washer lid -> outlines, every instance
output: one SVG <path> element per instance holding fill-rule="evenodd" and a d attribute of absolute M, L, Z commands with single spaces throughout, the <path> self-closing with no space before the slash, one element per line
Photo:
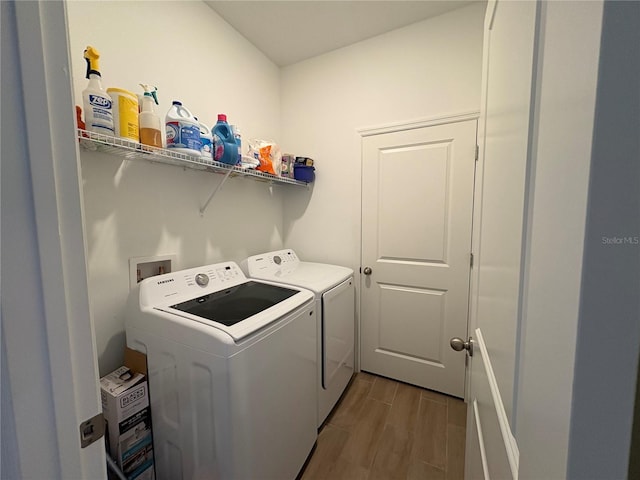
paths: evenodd
<path fill-rule="evenodd" d="M 271 307 L 297 294 L 298 290 L 283 287 L 259 282 L 249 281 L 224 290 L 215 292 L 173 305 L 169 307 L 184 312 L 230 327 Z"/>
<path fill-rule="evenodd" d="M 227 289 L 206 294 L 176 304 L 164 306 L 156 306 L 155 309 L 205 324 L 218 329 L 228 334 L 236 342 L 285 317 L 313 300 L 314 296 L 311 291 L 286 286 L 272 285 L 262 282 L 251 281 L 231 286 Z"/>
<path fill-rule="evenodd" d="M 307 262 L 300 262 L 295 269 L 282 268 L 272 273 L 264 273 L 258 272 L 252 276 L 252 278 L 265 279 L 298 286 L 312 290 L 315 294 L 320 294 L 345 280 L 353 275 L 353 269 L 335 265 Z"/>

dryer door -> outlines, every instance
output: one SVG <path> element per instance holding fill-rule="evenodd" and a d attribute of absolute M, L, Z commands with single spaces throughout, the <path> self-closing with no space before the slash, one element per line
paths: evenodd
<path fill-rule="evenodd" d="M 340 284 L 324 293 L 322 297 L 322 361 L 322 385 L 323 389 L 329 389 L 336 383 L 344 383 L 345 387 L 353 373 L 354 363 L 355 307 L 355 288 L 352 276 Z"/>

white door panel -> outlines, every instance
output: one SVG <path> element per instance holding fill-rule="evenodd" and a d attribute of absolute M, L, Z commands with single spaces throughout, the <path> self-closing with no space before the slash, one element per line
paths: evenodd
<path fill-rule="evenodd" d="M 470 436 L 475 437 L 480 442 L 477 449 L 481 452 L 482 464 L 482 469 L 477 469 L 477 464 L 470 478 L 518 479 L 517 475 L 519 458 L 518 451 L 505 410 L 500 390 L 496 380 L 491 361 L 480 328 L 474 332 L 474 351 L 471 371 L 473 386 L 471 409 L 474 426 L 483 433 L 479 435 L 475 432 L 469 432 Z M 482 477 L 477 476 L 482 470 Z"/>
<path fill-rule="evenodd" d="M 362 287 L 361 339 L 362 369 L 460 397 L 464 395 L 465 361 L 448 347 L 449 336 L 465 336 L 467 329 L 473 188 L 475 163 L 476 120 L 458 122 L 370 136 L 363 139 L 363 265 L 372 268 L 371 276 L 364 276 Z"/>
<path fill-rule="evenodd" d="M 465 447 L 465 468 L 466 472 L 465 477 L 466 480 L 473 480 L 480 479 L 489 480 L 486 455 L 484 448 L 484 436 L 478 410 L 478 406 L 476 400 L 468 405 L 466 426 L 467 430 L 467 439 Z"/>
<path fill-rule="evenodd" d="M 381 284 L 380 288 L 381 292 L 380 330 L 379 348 L 392 352 L 402 353 L 408 357 L 436 364 L 442 364 L 440 339 L 443 332 L 444 297 L 445 292 Z M 428 318 L 424 316 L 424 312 L 429 312 Z"/>
<path fill-rule="evenodd" d="M 447 230 L 447 184 L 448 160 L 450 156 L 450 140 L 441 143 L 395 148 L 381 150 L 379 164 L 379 219 L 378 224 L 379 252 L 380 258 L 418 262 L 445 263 L 445 238 Z M 421 188 L 408 188 L 406 175 L 409 174 L 421 179 Z"/>
<path fill-rule="evenodd" d="M 474 217 L 474 252 L 477 260 L 472 277 L 471 330 L 477 341 L 470 361 L 469 418 L 467 433 L 467 447 L 466 478 L 517 478 L 519 458 L 518 449 L 512 431 L 512 422 L 517 351 L 517 325 L 520 306 L 521 272 L 525 234 L 526 187 L 531 126 L 531 111 L 536 40 L 537 2 L 519 2 L 491 1 L 487 6 L 483 59 L 482 111 L 479 126 L 479 156 Z"/>
<path fill-rule="evenodd" d="M 525 190 L 530 123 L 536 8 L 535 2 L 497 2 L 490 27 L 486 32 L 489 46 L 485 118 L 481 119 L 484 134 L 480 141 L 482 152 L 482 203 L 479 246 L 476 250 L 479 264 L 477 315 L 479 319 L 491 319 L 482 325 L 483 332 L 492 349 L 491 355 L 499 354 L 502 360 L 495 363 L 496 375 L 500 381 L 509 418 L 512 412 L 515 366 L 515 347 L 520 285 L 525 203 Z"/>

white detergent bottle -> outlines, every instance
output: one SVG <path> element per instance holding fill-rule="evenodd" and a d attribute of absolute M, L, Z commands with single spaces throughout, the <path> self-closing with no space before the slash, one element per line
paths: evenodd
<path fill-rule="evenodd" d="M 174 101 L 166 116 L 165 126 L 166 128 L 166 147 L 170 150 L 183 153 L 194 156 L 201 156 L 201 147 L 200 130 L 199 123 L 187 108 L 183 106 L 180 101 Z"/>
<path fill-rule="evenodd" d="M 238 163 L 239 165 L 242 161 L 242 156 L 241 133 L 240 128 L 236 125 L 231 125 L 231 128 L 235 139 L 238 146 Z"/>
<path fill-rule="evenodd" d="M 106 92 L 102 86 L 98 60 L 100 56 L 97 50 L 91 46 L 87 46 L 84 52 L 84 57 L 87 63 L 87 69 L 86 78 L 90 80 L 86 89 L 82 93 L 85 118 L 86 130 L 97 133 L 113 136 L 114 132 L 112 101 L 111 97 Z"/>
<path fill-rule="evenodd" d="M 145 84 L 139 84 L 144 90 L 139 118 L 140 143 L 154 147 L 162 148 L 161 118 L 154 112 L 154 104 L 158 106 L 157 93 L 157 87 Z"/>
<path fill-rule="evenodd" d="M 201 146 L 201 157 L 209 160 L 213 160 L 213 140 L 211 131 L 207 125 L 199 121 L 200 132 Z"/>

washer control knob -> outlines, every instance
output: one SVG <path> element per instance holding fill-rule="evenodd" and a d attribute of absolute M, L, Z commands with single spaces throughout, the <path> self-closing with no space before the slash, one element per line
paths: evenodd
<path fill-rule="evenodd" d="M 282 261 L 281 257 L 276 255 L 273 259 L 275 264 L 279 265 L 283 262 Z"/>
<path fill-rule="evenodd" d="M 209 279 L 208 275 L 202 273 L 195 275 L 195 280 L 198 285 L 203 287 L 209 284 Z"/>

